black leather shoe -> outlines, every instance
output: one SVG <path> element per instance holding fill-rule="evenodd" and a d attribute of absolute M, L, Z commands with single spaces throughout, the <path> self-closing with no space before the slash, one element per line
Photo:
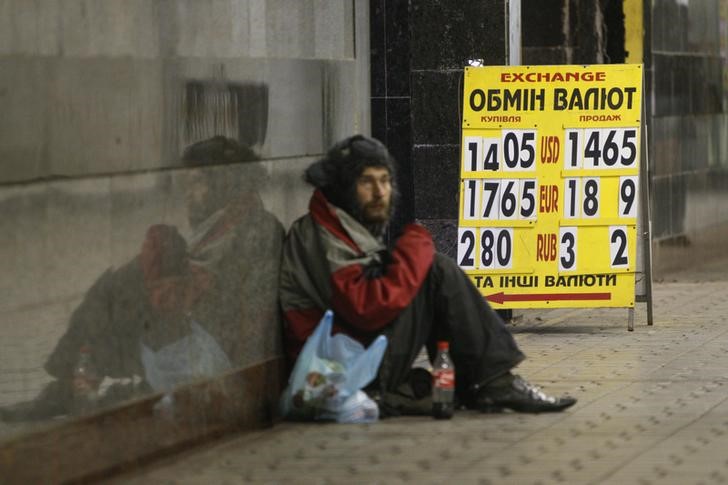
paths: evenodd
<path fill-rule="evenodd" d="M 537 387 L 527 382 L 519 376 L 510 374 L 505 378 L 500 379 L 495 383 L 487 386 L 478 391 L 477 400 L 477 407 L 483 412 L 499 412 L 506 408 L 518 412 L 531 413 L 554 412 L 562 411 L 576 403 L 576 399 L 568 396 L 560 397 L 554 397 L 546 395 Z"/>

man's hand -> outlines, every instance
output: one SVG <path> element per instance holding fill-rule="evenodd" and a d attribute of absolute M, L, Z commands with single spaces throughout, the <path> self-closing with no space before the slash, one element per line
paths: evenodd
<path fill-rule="evenodd" d="M 365 278 L 370 279 L 380 278 L 386 274 L 388 265 L 392 262 L 392 256 L 389 250 L 385 249 L 378 252 L 379 257 L 379 261 L 373 261 L 368 265 L 364 267 L 363 272 Z"/>

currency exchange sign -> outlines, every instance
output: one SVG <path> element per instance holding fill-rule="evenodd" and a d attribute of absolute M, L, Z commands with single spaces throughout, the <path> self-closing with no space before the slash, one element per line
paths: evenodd
<path fill-rule="evenodd" d="M 642 65 L 602 65 L 580 66 L 556 66 L 465 67 L 464 81 L 460 197 L 457 262 L 494 308 L 595 307 L 634 307 L 635 295 L 636 237 L 640 161 Z"/>

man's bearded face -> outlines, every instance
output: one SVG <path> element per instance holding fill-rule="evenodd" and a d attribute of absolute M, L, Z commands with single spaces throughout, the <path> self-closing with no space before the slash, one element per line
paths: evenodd
<path fill-rule="evenodd" d="M 391 175 L 388 169 L 384 167 L 367 167 L 362 172 L 355 183 L 357 203 L 364 223 L 387 223 L 391 214 L 392 192 L 392 186 Z"/>
<path fill-rule="evenodd" d="M 214 191 L 210 185 L 210 180 L 202 170 L 193 170 L 191 173 L 187 174 L 185 195 L 189 224 L 194 229 L 206 219 L 217 209 Z"/>

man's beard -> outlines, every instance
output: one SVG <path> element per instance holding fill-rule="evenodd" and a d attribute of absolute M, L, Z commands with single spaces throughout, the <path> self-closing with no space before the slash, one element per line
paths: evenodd
<path fill-rule="evenodd" d="M 381 199 L 383 200 L 374 201 L 364 205 L 361 209 L 362 219 L 368 223 L 387 223 L 391 215 L 391 205 L 388 201 Z"/>
<path fill-rule="evenodd" d="M 398 194 L 394 187 L 387 204 L 386 210 L 373 214 L 367 214 L 366 207 L 360 205 L 357 199 L 355 191 L 352 187 L 345 192 L 337 194 L 326 194 L 327 198 L 337 206 L 342 209 L 361 224 L 377 239 L 381 238 L 384 234 L 391 220 L 396 208 L 396 202 Z"/>
<path fill-rule="evenodd" d="M 391 201 L 387 202 L 382 200 L 369 203 L 362 207 L 357 206 L 355 217 L 374 237 L 379 238 L 383 236 L 391 218 L 393 210 L 393 205 Z"/>

